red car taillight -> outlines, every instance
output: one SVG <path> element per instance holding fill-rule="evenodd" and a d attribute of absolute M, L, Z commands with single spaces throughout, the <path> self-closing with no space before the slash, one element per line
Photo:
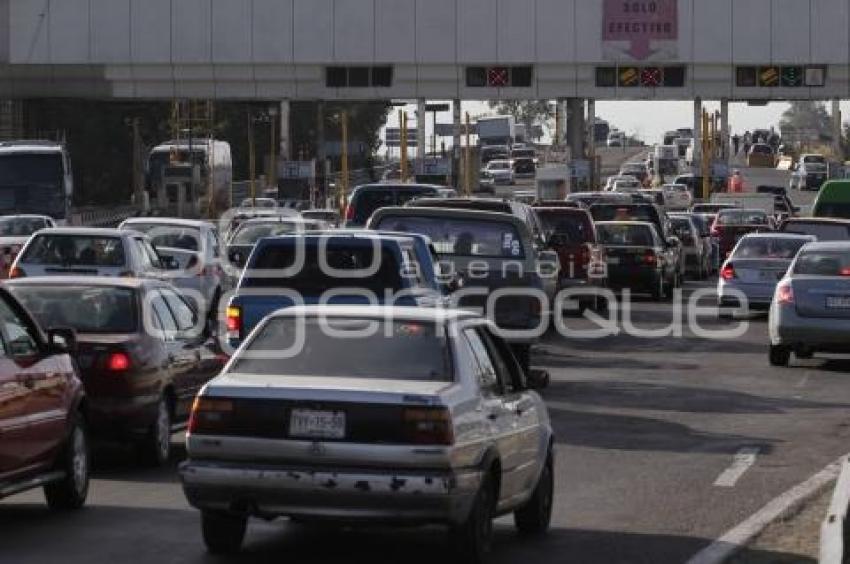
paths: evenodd
<path fill-rule="evenodd" d="M 451 445 L 454 441 L 453 427 L 450 414 L 446 408 L 408 408 L 404 410 L 403 419 L 405 440 L 411 444 L 446 445 Z"/>
<path fill-rule="evenodd" d="M 228 306 L 226 312 L 226 323 L 228 338 L 231 339 L 238 339 L 241 337 L 242 325 L 242 315 L 241 308 L 237 306 Z"/>
<path fill-rule="evenodd" d="M 355 210 L 353 205 L 349 203 L 346 207 L 345 214 L 345 220 L 348 221 L 354 220 L 355 216 Z"/>
<path fill-rule="evenodd" d="M 720 229 L 716 223 L 711 226 L 710 233 L 711 237 L 720 237 Z"/>
<path fill-rule="evenodd" d="M 654 251 L 647 251 L 643 257 L 643 262 L 648 265 L 656 265 L 658 261 L 658 258 Z"/>
<path fill-rule="evenodd" d="M 108 357 L 106 363 L 106 368 L 111 372 L 125 372 L 130 369 L 131 361 L 128 355 L 123 352 L 113 352 Z"/>
<path fill-rule="evenodd" d="M 9 272 L 8 278 L 12 279 L 17 278 L 22 278 L 26 276 L 24 270 L 19 267 L 12 267 Z"/>
<path fill-rule="evenodd" d="M 787 284 L 782 284 L 777 287 L 776 298 L 777 303 L 783 305 L 793 305 L 795 300 L 794 295 L 793 289 L 790 283 L 785 283 Z"/>
<path fill-rule="evenodd" d="M 190 415 L 187 432 L 190 434 L 197 432 L 212 432 L 223 427 L 227 422 L 233 412 L 233 403 L 231 400 L 206 398 L 199 396 L 195 398 Z"/>
<path fill-rule="evenodd" d="M 735 278 L 736 274 L 733 265 L 727 263 L 721 270 L 720 275 L 722 279 L 726 280 L 730 280 Z"/>

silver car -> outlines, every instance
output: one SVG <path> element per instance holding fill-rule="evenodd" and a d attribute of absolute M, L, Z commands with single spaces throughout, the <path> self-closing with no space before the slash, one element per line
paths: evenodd
<path fill-rule="evenodd" d="M 160 259 L 147 236 L 139 232 L 123 230 L 70 227 L 42 229 L 31 237 L 17 256 L 9 272 L 9 278 L 41 276 L 74 275 L 150 278 L 162 278 L 164 273 Z"/>
<path fill-rule="evenodd" d="M 200 312 L 208 312 L 209 316 L 214 317 L 220 297 L 228 288 L 227 279 L 221 265 L 219 254 L 220 249 L 215 224 L 205 221 L 170 218 L 135 218 L 124 221 L 119 228 L 123 230 L 131 230 L 147 234 L 161 259 L 171 268 L 163 275 L 180 290 L 189 291 L 187 297 L 197 302 L 198 298 L 203 299 L 203 303 L 197 305 Z"/>
<path fill-rule="evenodd" d="M 465 311 L 373 306 L 301 306 L 279 311 L 263 320 L 217 378 L 211 381 L 196 398 L 187 439 L 188 460 L 179 468 L 188 502 L 201 511 L 203 537 L 210 552 L 232 553 L 241 547 L 248 517 L 288 516 L 308 521 L 326 519 L 347 522 L 379 521 L 395 524 L 447 524 L 456 553 L 468 562 L 481 562 L 491 546 L 493 518 L 513 512 L 519 531 L 536 534 L 548 529 L 553 501 L 553 432 L 544 402 L 532 388 L 545 386 L 543 377 L 527 378 L 490 321 Z"/>
<path fill-rule="evenodd" d="M 750 233 L 741 238 L 721 268 L 717 292 L 721 318 L 730 318 L 734 314 L 730 308 L 741 309 L 746 305 L 749 310 L 769 310 L 778 283 L 784 276 L 799 250 L 806 244 L 815 241 L 814 237 L 806 235 L 771 233 Z"/>
<path fill-rule="evenodd" d="M 775 366 L 787 366 L 792 352 L 799 358 L 810 358 L 817 352 L 829 352 L 848 353 L 850 340 L 850 242 L 807 243 L 802 249 L 787 274 L 777 287 L 769 315 L 770 363 Z"/>

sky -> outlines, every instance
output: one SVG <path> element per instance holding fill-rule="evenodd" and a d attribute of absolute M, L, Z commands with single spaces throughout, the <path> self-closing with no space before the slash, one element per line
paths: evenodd
<path fill-rule="evenodd" d="M 596 106 L 597 116 L 608 121 L 612 127 L 616 127 L 630 135 L 635 135 L 650 144 L 659 143 L 664 132 L 683 127 L 693 127 L 694 102 L 624 101 L 597 101 Z M 771 103 L 766 106 L 749 106 L 744 103 L 730 103 L 730 127 L 732 133 L 742 133 L 756 129 L 769 129 L 772 125 L 777 127 L 782 113 L 787 107 L 787 103 Z M 462 102 L 462 112 L 468 112 L 472 116 L 496 113 L 484 102 Z M 449 111 L 437 115 L 440 123 L 451 123 L 452 115 Z M 843 118 L 850 118 L 850 102 L 843 102 L 841 106 Z M 388 121 L 388 127 L 398 127 L 397 111 L 392 113 Z M 706 102 L 705 106 L 708 111 L 719 110 L 719 102 Z M 431 118 L 429 113 L 426 130 L 430 140 L 432 130 Z M 416 105 L 410 105 L 406 109 L 415 120 Z M 446 144 L 450 146 L 451 140 L 446 138 Z"/>

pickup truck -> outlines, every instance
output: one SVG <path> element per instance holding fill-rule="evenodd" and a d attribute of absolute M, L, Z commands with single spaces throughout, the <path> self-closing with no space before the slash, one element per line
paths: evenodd
<path fill-rule="evenodd" d="M 441 276 L 429 238 L 410 234 L 358 230 L 284 236 L 262 239 L 258 241 L 226 310 L 227 342 L 233 348 L 238 347 L 260 321 L 276 310 L 296 305 L 328 304 L 341 305 L 370 305 L 377 304 L 434 307 L 448 304 L 448 295 L 456 283 Z"/>

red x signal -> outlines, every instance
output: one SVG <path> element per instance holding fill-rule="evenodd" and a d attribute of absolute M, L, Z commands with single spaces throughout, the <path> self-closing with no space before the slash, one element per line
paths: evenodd
<path fill-rule="evenodd" d="M 510 79 L 509 78 L 509 70 L 504 67 L 493 67 L 488 69 L 488 86 L 493 87 L 505 87 L 509 86 Z"/>

